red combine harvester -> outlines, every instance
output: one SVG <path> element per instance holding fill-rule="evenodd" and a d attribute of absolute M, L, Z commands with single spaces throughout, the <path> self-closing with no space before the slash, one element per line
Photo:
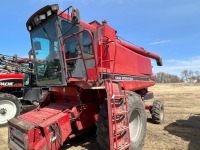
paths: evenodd
<path fill-rule="evenodd" d="M 56 150 L 62 145 L 64 141 L 76 137 L 96 124 L 97 141 L 102 149 L 114 149 L 123 150 L 128 149 L 137 150 L 143 147 L 146 130 L 147 117 L 145 108 L 148 108 L 153 114 L 154 110 L 162 112 L 160 106 L 153 110 L 153 106 L 145 106 L 144 101 L 153 97 L 153 93 L 148 91 L 148 87 L 155 85 L 150 58 L 157 60 L 157 65 L 162 66 L 162 61 L 160 56 L 121 40 L 116 35 L 116 31 L 104 21 L 100 24 L 96 20 L 88 24 L 80 20 L 79 11 L 71 6 L 64 11 L 60 11 L 58 5 L 54 5 L 48 5 L 35 12 L 29 19 L 26 24 L 27 28 L 30 33 L 32 43 L 37 86 L 44 86 L 49 87 L 49 91 L 41 100 L 38 107 L 34 110 L 9 120 L 9 139 L 8 144 L 10 149 L 17 150 L 23 149 L 36 150 L 48 149 L 49 150 Z M 161 121 L 162 115 L 153 116 L 157 121 Z"/>

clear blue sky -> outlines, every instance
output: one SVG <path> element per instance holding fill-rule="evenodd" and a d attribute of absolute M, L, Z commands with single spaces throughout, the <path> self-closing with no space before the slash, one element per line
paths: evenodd
<path fill-rule="evenodd" d="M 29 35 L 25 25 L 27 20 L 35 11 L 48 4 L 58 3 L 62 10 L 71 5 L 80 9 L 81 19 L 87 22 L 90 22 L 96 20 L 100 22 L 104 19 L 108 21 L 108 24 L 118 31 L 118 35 L 139 46 L 143 47 L 147 50 L 159 54 L 163 59 L 164 67 L 156 67 L 155 63 L 153 60 L 154 72 L 163 71 L 168 73 L 180 75 L 180 72 L 185 69 L 191 70 L 200 71 L 200 0 L 125 0 L 98 0 L 100 1 L 92 0 L 21 0 L 17 1 L 13 0 L 6 0 L 1 2 L 1 6 L 0 13 L 1 17 L 0 34 L 0 53 L 11 55 L 16 53 L 22 57 L 26 56 L 31 47 Z"/>

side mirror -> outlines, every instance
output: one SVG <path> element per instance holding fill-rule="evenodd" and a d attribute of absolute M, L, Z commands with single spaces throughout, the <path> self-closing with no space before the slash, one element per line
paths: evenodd
<path fill-rule="evenodd" d="M 77 8 L 73 8 L 72 11 L 71 16 L 73 25 L 74 24 L 79 24 L 80 22 L 80 14 L 78 9 Z"/>

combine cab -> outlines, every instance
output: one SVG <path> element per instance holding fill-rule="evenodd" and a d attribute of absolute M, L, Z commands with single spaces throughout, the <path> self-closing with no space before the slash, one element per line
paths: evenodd
<path fill-rule="evenodd" d="M 80 20 L 79 11 L 71 6 L 64 11 L 60 11 L 58 5 L 48 5 L 35 12 L 28 20 L 26 24 L 27 28 L 30 33 L 34 59 L 34 65 L 37 86 L 45 87 L 49 87 L 49 90 L 41 100 L 37 108 L 34 110 L 9 120 L 9 148 L 15 150 L 26 149 L 33 150 L 39 150 L 43 149 L 56 150 L 62 145 L 64 141 L 75 137 L 96 124 L 97 141 L 102 149 L 112 149 L 126 150 L 124 149 L 138 150 L 143 147 L 146 130 L 146 114 L 144 100 L 153 97 L 153 93 L 148 91 L 148 87 L 153 86 L 155 83 L 152 73 L 152 67 L 150 58 L 155 59 L 160 67 L 162 63 L 160 56 L 121 40 L 118 37 L 115 30 L 104 21 L 100 24 L 96 20 L 88 24 Z M 146 106 L 149 110 L 153 111 L 151 106 Z"/>

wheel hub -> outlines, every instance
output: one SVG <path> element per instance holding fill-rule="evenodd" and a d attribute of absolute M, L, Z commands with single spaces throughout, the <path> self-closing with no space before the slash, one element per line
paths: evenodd
<path fill-rule="evenodd" d="M 131 115 L 130 118 L 131 121 L 129 125 L 130 131 L 130 138 L 132 142 L 137 141 L 137 140 L 140 136 L 142 128 L 141 114 L 139 110 L 134 110 Z"/>
<path fill-rule="evenodd" d="M 3 108 L 0 109 L 0 114 L 3 115 L 5 115 L 7 113 L 7 109 Z"/>
<path fill-rule="evenodd" d="M 12 118 L 15 117 L 15 116 L 17 112 L 17 108 L 15 104 L 15 103 L 10 100 L 6 100 L 6 99 L 4 100 L 0 100 L 0 125 L 5 124 Z"/>

